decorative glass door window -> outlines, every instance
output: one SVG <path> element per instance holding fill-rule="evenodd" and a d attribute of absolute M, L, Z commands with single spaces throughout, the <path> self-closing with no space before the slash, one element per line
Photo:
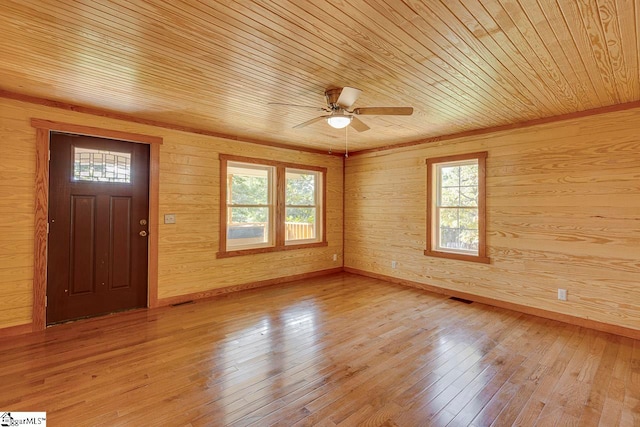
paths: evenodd
<path fill-rule="evenodd" d="M 123 152 L 117 152 L 98 150 L 73 146 L 73 181 L 101 182 L 122 183 L 131 183 L 131 153 Z"/>

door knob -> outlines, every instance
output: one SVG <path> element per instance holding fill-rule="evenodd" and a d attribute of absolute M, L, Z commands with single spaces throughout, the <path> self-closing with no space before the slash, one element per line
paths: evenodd
<path fill-rule="evenodd" d="M 147 232 L 144 230 L 143 230 L 139 232 L 139 235 L 143 237 L 147 236 Z"/>

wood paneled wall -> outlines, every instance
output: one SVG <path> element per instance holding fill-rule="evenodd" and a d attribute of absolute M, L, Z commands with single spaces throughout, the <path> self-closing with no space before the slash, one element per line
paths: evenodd
<path fill-rule="evenodd" d="M 640 131 L 640 108 L 479 136 L 422 145 L 410 148 L 351 156 L 345 164 L 345 267 L 454 291 L 640 330 Z M 487 237 L 489 265 L 427 257 L 423 255 L 426 237 L 425 212 L 426 158 L 487 150 Z M 568 289 L 568 302 L 557 301 L 557 288 Z M 391 269 L 391 260 L 397 260 L 397 269 Z"/>
<path fill-rule="evenodd" d="M 287 150 L 144 125 L 0 98 L 0 218 L 0 328 L 29 324 L 32 319 L 32 289 L 34 253 L 35 147 L 36 131 L 29 123 L 33 117 L 88 126 L 159 136 L 164 140 L 160 153 L 160 215 L 158 299 L 162 300 L 195 293 L 203 293 L 229 286 L 240 286 L 255 282 L 267 282 L 290 276 L 299 276 L 342 266 L 342 192 L 343 184 L 342 161 L 340 157 Z M 219 166 L 218 157 L 220 153 L 276 159 L 288 162 L 327 167 L 327 247 L 315 248 L 221 259 L 216 259 L 219 235 Z M 176 214 L 177 224 L 162 224 L 165 213 Z M 332 259 L 334 253 L 339 255 L 337 262 Z"/>

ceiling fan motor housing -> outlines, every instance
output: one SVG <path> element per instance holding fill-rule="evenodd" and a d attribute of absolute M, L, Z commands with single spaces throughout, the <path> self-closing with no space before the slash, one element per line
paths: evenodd
<path fill-rule="evenodd" d="M 337 103 L 339 97 L 342 91 L 342 88 L 335 88 L 333 89 L 329 89 L 325 91 L 325 96 L 327 103 L 327 104 L 332 110 L 336 110 L 341 108 Z"/>

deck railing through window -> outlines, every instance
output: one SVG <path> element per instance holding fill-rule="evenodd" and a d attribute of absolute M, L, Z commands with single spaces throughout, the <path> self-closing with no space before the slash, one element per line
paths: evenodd
<path fill-rule="evenodd" d="M 315 238 L 315 224 L 311 223 L 287 222 L 285 224 L 286 230 L 285 240 L 298 240 L 311 239 Z"/>
<path fill-rule="evenodd" d="M 228 234 L 227 238 L 232 241 L 236 245 L 251 244 L 265 242 L 266 237 L 267 223 L 230 223 L 228 226 Z M 315 238 L 315 224 L 311 223 L 285 222 L 285 236 L 286 240 L 302 240 Z"/>

